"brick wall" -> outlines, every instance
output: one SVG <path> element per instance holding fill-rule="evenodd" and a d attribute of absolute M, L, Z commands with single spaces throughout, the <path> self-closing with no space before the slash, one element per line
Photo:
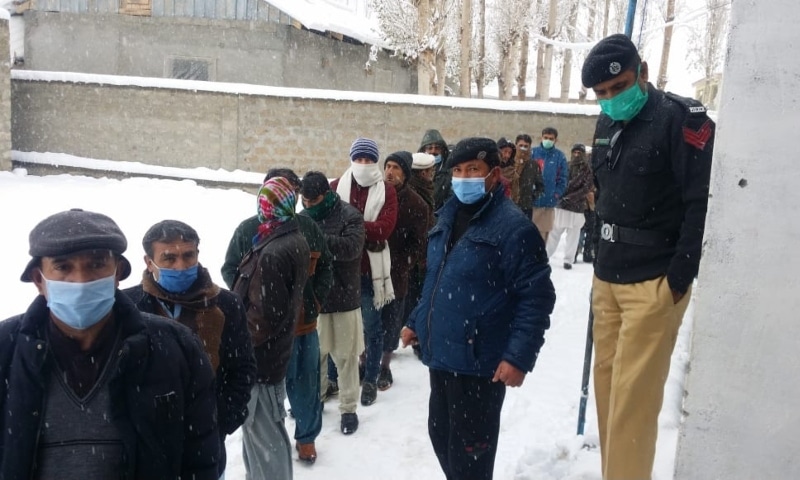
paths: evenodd
<path fill-rule="evenodd" d="M 575 142 L 590 142 L 596 117 L 585 113 L 562 114 L 533 111 L 531 103 L 503 102 L 373 94 L 349 99 L 311 98 L 279 94 L 281 89 L 252 90 L 248 93 L 195 90 L 165 86 L 113 85 L 99 81 L 65 81 L 32 78 L 13 79 L 11 83 L 13 149 L 21 151 L 66 153 L 84 157 L 179 167 L 204 167 L 263 172 L 273 166 L 289 166 L 301 174 L 310 169 L 321 170 L 333 178 L 346 169 L 350 144 L 358 136 L 370 137 L 378 142 L 382 156 L 397 150 L 417 151 L 423 132 L 430 127 L 439 129 L 447 141 L 453 143 L 466 136 L 513 137 L 524 131 L 536 138 L 543 127 L 554 126 L 560 130 L 559 146 L 566 150 Z M 160 80 L 181 87 L 187 82 Z M 509 108 L 528 109 L 519 111 L 503 110 Z M 475 107 L 458 106 L 466 103 Z"/>

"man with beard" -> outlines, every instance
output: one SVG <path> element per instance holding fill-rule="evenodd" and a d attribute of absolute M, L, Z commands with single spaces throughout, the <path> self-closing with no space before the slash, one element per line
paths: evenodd
<path fill-rule="evenodd" d="M 146 268 L 142 276 L 142 284 L 124 290 L 140 311 L 171 319 L 188 327 L 197 335 L 209 357 L 215 376 L 221 459 L 218 464 L 220 476 L 225 470 L 225 438 L 241 426 L 247 416 L 247 407 L 256 372 L 252 346 L 242 303 L 236 295 L 214 284 L 208 272 L 199 262 L 199 236 L 191 226 L 176 220 L 165 220 L 155 224 L 145 233 L 142 243 Z"/>
<path fill-rule="evenodd" d="M 584 212 L 587 207 L 587 197 L 593 187 L 591 170 L 585 158 L 585 145 L 576 143 L 572 148 L 569 163 L 569 179 L 564 195 L 560 198 L 555 211 L 555 216 L 553 229 L 546 242 L 548 257 L 552 257 L 558 247 L 562 234 L 566 233 L 563 267 L 567 270 L 571 269 L 578 245 L 581 230 L 585 221 Z"/>

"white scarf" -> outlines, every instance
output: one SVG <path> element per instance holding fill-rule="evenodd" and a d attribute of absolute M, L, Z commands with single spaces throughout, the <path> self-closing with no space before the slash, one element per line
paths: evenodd
<path fill-rule="evenodd" d="M 378 252 L 367 251 L 370 267 L 374 294 L 373 303 L 376 309 L 380 309 L 392 301 L 395 297 L 390 273 L 391 265 L 390 251 L 388 242 L 384 241 L 384 247 L 382 251 Z M 370 185 L 363 215 L 365 221 L 375 222 L 385 203 L 385 183 L 381 179 Z M 350 203 L 351 184 L 353 179 L 352 167 L 347 169 L 339 180 L 336 191 L 343 201 Z M 376 167 L 377 172 L 381 171 Z"/>

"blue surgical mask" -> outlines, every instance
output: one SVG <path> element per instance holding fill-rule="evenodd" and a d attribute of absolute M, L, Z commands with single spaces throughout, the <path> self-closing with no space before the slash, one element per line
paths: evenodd
<path fill-rule="evenodd" d="M 603 99 L 598 101 L 602 111 L 614 121 L 628 121 L 634 118 L 640 111 L 648 100 L 648 93 L 641 88 L 639 84 L 639 78 L 640 70 L 637 70 L 637 78 L 633 85 L 610 99 Z"/>
<path fill-rule="evenodd" d="M 150 262 L 155 266 L 159 273 L 157 282 L 165 291 L 172 293 L 181 293 L 187 291 L 197 279 L 198 275 L 198 270 L 199 264 L 196 264 L 191 267 L 182 270 L 163 268 L 158 267 L 154 262 Z"/>
<path fill-rule="evenodd" d="M 479 201 L 485 194 L 485 180 L 491 173 L 485 177 L 479 178 L 462 178 L 452 177 L 452 190 L 460 202 L 466 204 L 473 204 Z"/>
<path fill-rule="evenodd" d="M 437 165 L 441 163 L 442 161 L 442 155 L 440 154 L 435 156 L 434 157 L 434 161 Z"/>
<path fill-rule="evenodd" d="M 548 149 L 550 149 L 554 147 L 555 142 L 554 140 L 544 139 L 543 141 L 542 139 L 542 144 L 543 148 Z"/>
<path fill-rule="evenodd" d="M 111 276 L 84 283 L 79 283 L 51 280 L 43 277 L 46 289 L 47 305 L 54 316 L 67 325 L 78 330 L 84 330 L 96 324 L 110 312 L 115 302 L 116 274 L 112 274 Z"/>

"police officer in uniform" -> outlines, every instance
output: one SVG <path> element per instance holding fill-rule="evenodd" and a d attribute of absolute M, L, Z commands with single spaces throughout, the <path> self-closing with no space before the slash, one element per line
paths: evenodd
<path fill-rule="evenodd" d="M 698 271 L 707 204 L 715 124 L 707 117 L 705 108 L 694 100 L 663 92 L 648 83 L 648 65 L 642 62 L 632 41 L 619 33 L 601 40 L 590 52 L 582 68 L 582 83 L 594 91 L 602 110 L 596 126 L 592 154 L 592 166 L 597 189 L 596 212 L 602 225 L 595 265 L 592 300 L 595 352 L 594 379 L 604 480 L 647 480 L 651 477 L 663 391 L 678 330 L 690 297 L 691 285 Z"/>

